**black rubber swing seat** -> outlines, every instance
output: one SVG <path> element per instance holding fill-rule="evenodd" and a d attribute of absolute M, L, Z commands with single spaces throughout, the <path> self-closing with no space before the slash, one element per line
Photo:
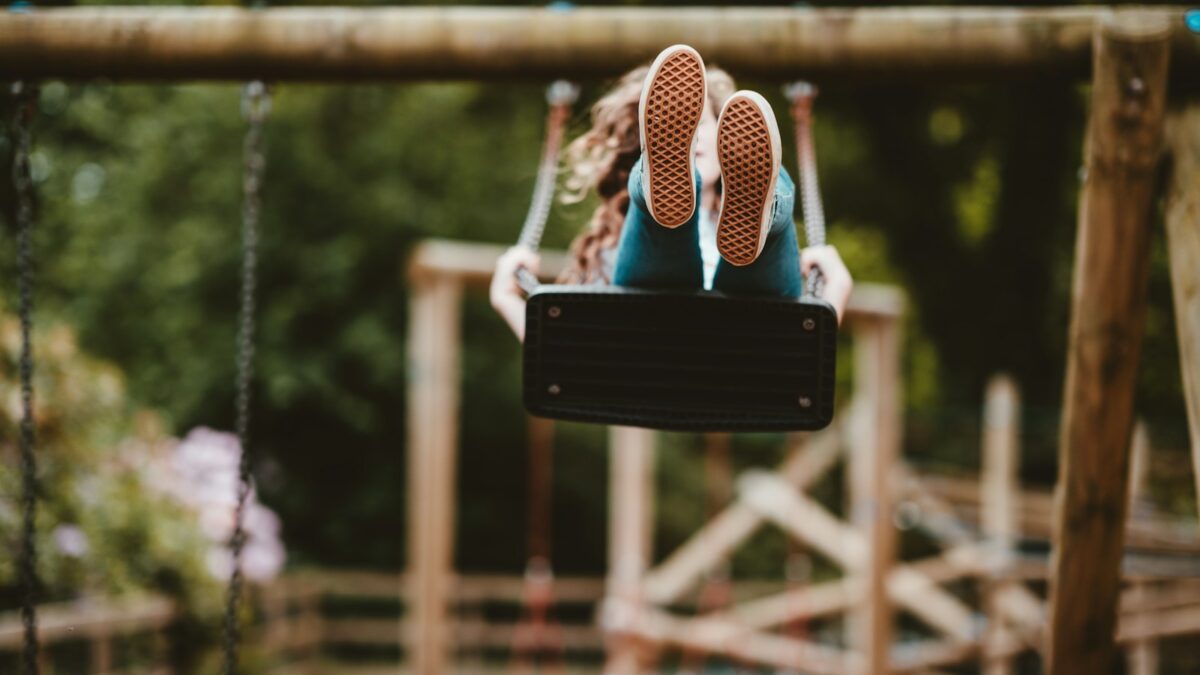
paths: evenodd
<path fill-rule="evenodd" d="M 709 431 L 759 431 L 814 430 L 826 427 L 833 417 L 836 367 L 837 317 L 831 306 L 822 300 L 731 296 L 715 292 L 665 292 L 606 286 L 540 285 L 527 299 L 524 351 L 524 403 L 530 414 L 555 419 L 670 430 Z"/>

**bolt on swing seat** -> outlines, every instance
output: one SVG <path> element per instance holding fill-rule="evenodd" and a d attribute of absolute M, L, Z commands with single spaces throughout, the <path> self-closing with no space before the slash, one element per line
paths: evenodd
<path fill-rule="evenodd" d="M 684 431 L 773 431 L 822 429 L 831 422 L 834 410 L 838 316 L 830 305 L 818 297 L 820 280 L 813 275 L 806 281 L 806 296 L 794 299 L 727 295 L 711 291 L 654 291 L 614 286 L 540 285 L 527 270 L 517 274 L 527 296 L 523 358 L 523 399 L 529 413 L 554 419 Z M 548 96 L 551 105 L 545 149 L 534 200 L 519 242 L 536 249 L 548 213 L 563 123 L 573 100 L 565 84 L 555 83 Z M 808 244 L 823 244 L 824 234 L 808 125 L 813 88 L 789 88 L 794 103 Z"/>

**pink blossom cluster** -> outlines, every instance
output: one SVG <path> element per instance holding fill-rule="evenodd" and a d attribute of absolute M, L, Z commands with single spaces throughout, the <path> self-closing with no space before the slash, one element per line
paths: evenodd
<path fill-rule="evenodd" d="M 213 543 L 206 555 L 207 568 L 218 579 L 228 579 L 232 571 L 232 558 L 228 546 L 234 527 L 238 484 L 239 442 L 234 434 L 199 427 L 191 431 L 171 452 L 157 456 L 160 460 L 142 469 L 150 486 L 165 493 L 196 514 L 202 532 Z M 286 553 L 280 537 L 280 520 L 274 512 L 258 502 L 256 491 L 252 488 L 246 503 L 244 526 L 247 537 L 242 556 L 242 569 L 247 579 L 258 581 L 268 580 L 277 575 L 285 563 Z"/>

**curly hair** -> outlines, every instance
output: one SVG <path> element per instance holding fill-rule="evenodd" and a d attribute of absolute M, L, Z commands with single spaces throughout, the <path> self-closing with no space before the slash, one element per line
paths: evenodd
<path fill-rule="evenodd" d="M 592 127 L 569 145 L 565 152 L 566 173 L 564 203 L 579 203 L 593 190 L 601 200 L 586 227 L 570 245 L 570 260 L 559 281 L 566 283 L 609 283 L 604 254 L 616 248 L 629 206 L 628 179 L 640 153 L 638 109 L 642 85 L 649 70 L 648 66 L 640 66 L 622 76 L 613 88 L 596 102 L 591 109 Z M 708 98 L 713 110 L 718 112 L 735 90 L 734 80 L 724 71 L 710 66 L 707 70 Z"/>

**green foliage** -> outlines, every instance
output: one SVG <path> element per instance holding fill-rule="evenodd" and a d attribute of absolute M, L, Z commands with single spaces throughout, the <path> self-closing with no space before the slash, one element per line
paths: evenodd
<path fill-rule="evenodd" d="M 404 562 L 406 257 L 416 241 L 431 236 L 502 243 L 513 240 L 526 208 L 537 162 L 544 108 L 538 84 L 278 86 L 268 126 L 254 434 L 255 469 L 265 501 L 281 514 L 293 562 L 397 568 Z M 846 86 L 823 82 L 816 137 L 831 235 L 859 282 L 897 283 L 910 298 L 905 369 L 910 455 L 971 467 L 978 453 L 978 414 L 983 384 L 994 371 L 1011 370 L 1022 384 L 1028 411 L 1026 468 L 1034 478 L 1051 479 L 1066 330 L 1082 100 L 1066 83 L 1033 81 L 983 87 Z M 85 349 L 121 365 L 134 403 L 161 410 L 170 428 L 232 427 L 235 323 L 238 291 L 241 136 L 238 90 L 233 86 L 51 85 L 37 127 L 39 191 L 39 303 L 76 326 Z M 525 554 L 526 467 L 517 346 L 481 298 L 472 297 L 464 318 L 458 565 L 467 570 L 518 569 Z M 556 463 L 555 555 L 567 572 L 597 572 L 603 567 L 606 445 L 598 430 L 566 425 Z M 1151 288 L 1152 302 L 1140 399 L 1170 437 L 1182 416 L 1164 252 L 1157 246 Z M 670 437 L 662 457 L 661 545 L 677 541 L 703 516 L 698 448 L 685 437 Z M 586 219 L 590 205 L 555 208 L 546 243 L 563 247 Z M 775 438 L 740 440 L 739 451 L 767 465 L 778 457 L 749 450 Z M 604 89 L 590 83 L 571 129 L 586 127 L 585 105 Z M 740 83 L 764 91 L 782 114 L 786 108 L 776 84 Z M 842 360 L 843 384 L 851 382 L 848 352 Z M 11 279 L 11 256 L 0 261 Z"/>
<path fill-rule="evenodd" d="M 67 327 L 51 325 L 36 332 L 35 408 L 39 495 L 36 541 L 43 601 L 63 600 L 89 594 L 121 594 L 151 591 L 171 593 L 202 614 L 215 609 L 219 588 L 203 565 L 208 543 L 198 531 L 195 516 L 157 490 L 144 472 L 147 457 L 170 450 L 153 414 L 136 412 L 126 398 L 122 374 L 114 367 L 79 352 L 73 334 Z M 21 411 L 17 365 L 20 345 L 18 320 L 8 314 L 0 315 L 0 438 L 7 439 L 0 446 L 0 495 L 0 539 L 8 551 L 19 551 L 21 494 L 16 442 Z M 15 602 L 17 581 L 16 556 L 0 556 L 0 594 Z"/>

